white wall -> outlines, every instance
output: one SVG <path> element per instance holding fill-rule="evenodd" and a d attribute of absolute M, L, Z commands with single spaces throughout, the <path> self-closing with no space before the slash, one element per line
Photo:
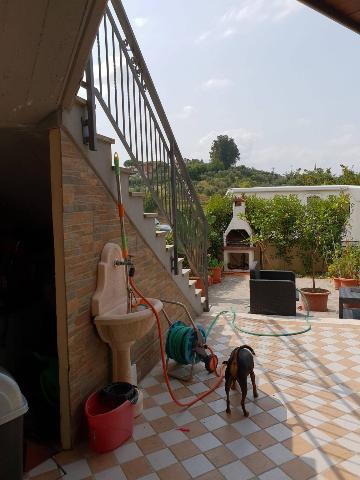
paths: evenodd
<path fill-rule="evenodd" d="M 272 198 L 276 195 L 290 195 L 292 194 L 297 196 L 304 204 L 309 196 L 318 196 L 321 198 L 326 198 L 331 195 L 338 195 L 342 192 L 349 195 L 351 206 L 351 212 L 347 232 L 344 239 L 352 241 L 360 241 L 360 186 L 354 186 L 336 185 L 334 186 L 329 186 L 307 187 L 303 186 L 287 187 L 265 187 L 243 188 L 233 188 L 228 190 L 227 194 L 239 196 L 242 194 L 249 195 L 255 195 L 259 197 L 268 199 Z"/>

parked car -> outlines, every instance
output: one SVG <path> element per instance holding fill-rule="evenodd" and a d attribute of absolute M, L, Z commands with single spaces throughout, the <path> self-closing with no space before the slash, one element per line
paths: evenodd
<path fill-rule="evenodd" d="M 156 230 L 161 231 L 171 232 L 172 230 L 171 226 L 167 224 L 161 224 L 159 220 L 156 217 L 155 220 L 155 224 Z"/>

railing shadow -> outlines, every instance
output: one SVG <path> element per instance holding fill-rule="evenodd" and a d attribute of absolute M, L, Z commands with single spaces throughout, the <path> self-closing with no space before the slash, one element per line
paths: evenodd
<path fill-rule="evenodd" d="M 305 395 L 316 395 L 316 391 L 331 391 L 335 398 L 332 402 L 339 400 L 341 403 L 334 407 L 339 411 L 339 415 L 350 414 L 359 419 L 359 414 L 353 410 L 354 406 L 344 397 L 346 391 L 341 385 L 346 384 L 337 373 L 328 368 L 320 359 L 316 358 L 318 372 L 307 378 L 298 373 L 288 375 L 270 368 L 261 369 L 263 379 L 273 387 L 280 408 L 279 415 L 283 417 L 287 428 L 294 431 L 287 443 L 287 448 L 292 451 L 293 438 L 297 435 L 296 431 L 302 430 L 307 433 L 306 439 L 317 451 L 321 458 L 312 459 L 307 456 L 306 464 L 315 470 L 314 476 L 316 476 L 316 461 L 326 462 L 328 469 L 332 469 L 338 479 L 344 479 L 348 477 L 334 466 L 332 459 L 323 448 L 325 442 L 319 436 L 312 433 L 310 429 L 321 430 L 321 423 L 317 425 L 315 420 L 310 424 L 303 420 L 300 413 L 289 402 L 286 394 L 282 392 L 283 388 L 290 388 L 285 384 L 288 382 L 300 390 L 306 385 Z M 289 349 L 294 357 L 294 361 L 300 364 L 308 364 L 309 371 L 312 371 L 313 354 L 306 347 L 296 335 L 292 337 L 261 337 L 262 341 L 258 339 L 255 343 L 262 346 L 258 350 L 258 360 L 261 359 L 261 353 L 264 345 L 271 341 L 276 343 L 280 349 Z M 270 318 L 269 321 L 255 320 L 258 322 L 266 323 L 269 333 L 280 333 L 284 325 Z M 238 341 L 231 343 L 240 345 L 246 343 L 253 345 L 255 337 L 235 331 L 233 334 Z M 266 361 L 261 363 L 268 364 L 279 359 L 278 356 L 266 353 Z M 305 463 L 294 449 L 293 456 L 300 462 Z M 273 397 L 263 392 L 266 397 L 274 401 Z M 325 436 L 331 437 L 328 431 L 322 431 Z M 320 326 L 314 323 L 312 332 Z M 222 306 L 228 301 L 222 297 Z M 217 297 L 221 297 L 221 288 L 217 293 Z M 239 304 L 237 299 L 230 304 Z M 337 385 L 341 386 L 337 389 L 331 388 Z M 336 442 L 333 438 L 327 443 Z M 245 314 L 248 320 L 251 314 Z M 322 423 L 331 422 L 331 418 Z M 286 382 L 282 389 L 281 382 Z M 311 331 L 303 335 L 311 335 Z M 243 300 L 241 304 L 249 303 Z M 258 390 L 261 391 L 261 384 Z M 282 415 L 281 407 L 284 411 Z M 226 284 L 223 289 L 226 290 Z M 229 290 L 227 295 L 229 298 Z M 288 424 L 287 420 L 291 420 Z"/>

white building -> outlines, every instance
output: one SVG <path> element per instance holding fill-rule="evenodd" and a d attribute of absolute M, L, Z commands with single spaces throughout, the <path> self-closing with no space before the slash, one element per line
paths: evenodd
<path fill-rule="evenodd" d="M 240 188 L 232 188 L 227 191 L 227 195 L 241 196 L 243 194 L 247 196 L 251 195 L 255 195 L 262 198 L 272 198 L 276 195 L 296 195 L 305 203 L 308 197 L 317 196 L 321 198 L 325 198 L 331 195 L 338 195 L 342 192 L 349 195 L 351 206 L 351 211 L 348 230 L 346 235 L 346 239 L 351 241 L 360 241 L 360 186 L 346 185 L 321 185 L 317 186 L 288 186 L 266 187 Z"/>

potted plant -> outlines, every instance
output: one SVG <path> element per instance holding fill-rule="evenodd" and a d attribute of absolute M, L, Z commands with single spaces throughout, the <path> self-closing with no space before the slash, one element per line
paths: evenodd
<path fill-rule="evenodd" d="M 342 266 L 341 249 L 337 248 L 334 253 L 331 263 L 329 263 L 328 268 L 328 273 L 329 277 L 333 279 L 334 285 L 335 290 L 338 290 L 340 286 L 341 282 L 342 272 Z"/>
<path fill-rule="evenodd" d="M 208 263 L 209 271 L 211 274 L 212 279 L 214 284 L 222 282 L 221 281 L 221 276 L 223 264 L 223 262 L 218 260 L 217 258 L 210 258 L 209 262 Z"/>
<path fill-rule="evenodd" d="M 327 303 L 330 292 L 328 289 L 317 288 L 315 283 L 316 265 L 318 261 L 333 257 L 334 253 L 334 245 L 339 245 L 346 226 L 349 215 L 349 199 L 347 195 L 342 194 L 338 196 L 332 195 L 325 199 L 316 196 L 308 198 L 303 217 L 299 222 L 299 245 L 303 255 L 304 265 L 310 267 L 312 282 L 312 288 L 302 288 L 301 291 L 307 302 L 311 311 L 327 311 Z"/>
<path fill-rule="evenodd" d="M 359 264 L 360 256 L 360 252 L 359 247 L 357 247 L 347 244 L 342 252 L 341 259 L 341 268 L 340 287 L 349 287 L 358 286 L 359 284 L 358 275 L 359 277 L 360 263 Z"/>

